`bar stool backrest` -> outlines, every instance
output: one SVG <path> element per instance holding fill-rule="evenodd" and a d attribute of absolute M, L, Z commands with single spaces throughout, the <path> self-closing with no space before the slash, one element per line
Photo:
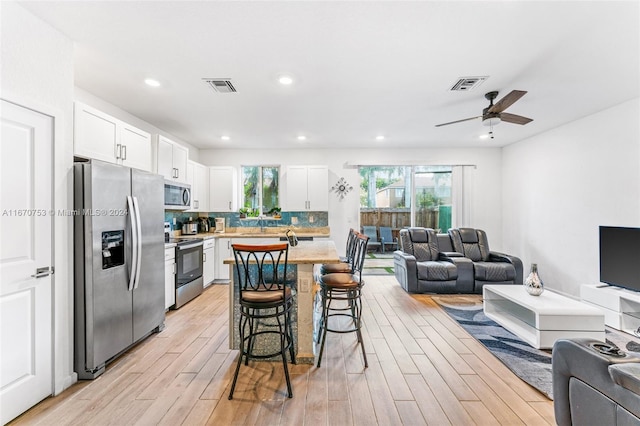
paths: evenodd
<path fill-rule="evenodd" d="M 285 286 L 288 258 L 288 243 L 279 243 L 277 244 L 260 245 L 240 244 L 232 244 L 239 283 L 239 287 L 241 291 L 267 291 L 280 290 L 284 291 Z M 252 265 L 257 265 L 257 267 L 252 267 Z"/>
<path fill-rule="evenodd" d="M 346 249 L 345 256 L 346 254 L 347 263 L 353 263 L 353 257 L 354 259 L 357 238 L 356 231 L 352 228 L 350 228 L 349 233 L 347 238 Z"/>
<path fill-rule="evenodd" d="M 358 232 L 354 232 L 356 236 L 354 244 L 354 256 L 352 264 L 352 274 L 357 275 L 359 280 L 361 280 L 362 272 L 363 267 L 367 252 L 367 245 L 370 237 Z"/>

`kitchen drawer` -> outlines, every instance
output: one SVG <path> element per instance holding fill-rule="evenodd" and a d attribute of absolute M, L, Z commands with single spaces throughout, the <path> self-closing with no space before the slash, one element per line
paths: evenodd
<path fill-rule="evenodd" d="M 165 251 L 164 260 L 167 261 L 175 259 L 175 248 L 167 248 L 169 249 L 165 249 Z"/>
<path fill-rule="evenodd" d="M 204 239 L 203 244 L 203 250 L 205 250 L 216 247 L 215 246 L 215 239 L 212 238 L 208 239 Z"/>

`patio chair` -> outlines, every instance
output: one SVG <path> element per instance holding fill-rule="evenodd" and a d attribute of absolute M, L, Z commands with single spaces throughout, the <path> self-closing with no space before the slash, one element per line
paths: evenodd
<path fill-rule="evenodd" d="M 378 238 L 377 233 L 377 226 L 363 226 L 363 234 L 369 238 L 367 248 L 372 249 L 376 251 L 380 250 L 382 246 Z"/>
<path fill-rule="evenodd" d="M 389 227 L 380 227 L 379 230 L 380 236 L 380 240 L 383 254 L 387 250 L 387 246 L 391 247 L 392 251 L 398 249 L 398 243 L 397 238 L 393 238 L 391 228 Z"/>

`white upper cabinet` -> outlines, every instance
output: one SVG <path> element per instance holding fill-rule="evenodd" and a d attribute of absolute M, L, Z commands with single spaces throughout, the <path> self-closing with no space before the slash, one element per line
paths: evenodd
<path fill-rule="evenodd" d="M 158 135 L 156 158 L 157 173 L 163 175 L 165 179 L 183 183 L 187 183 L 187 172 L 188 148 L 176 143 L 161 135 Z"/>
<path fill-rule="evenodd" d="M 89 106 L 79 102 L 75 102 L 74 109 L 74 155 L 86 158 L 96 159 L 112 163 L 120 164 L 151 172 L 151 138 L 150 134 Z"/>
<path fill-rule="evenodd" d="M 152 170 L 151 160 L 152 156 L 151 151 L 151 135 L 125 123 L 121 123 L 120 132 L 120 141 L 122 145 L 122 151 L 121 156 L 123 165 L 130 167 L 148 171 Z"/>
<path fill-rule="evenodd" d="M 190 211 L 201 212 L 209 212 L 209 168 L 199 163 L 189 160 L 187 164 L 187 181 L 191 186 L 191 196 L 192 202 Z"/>
<path fill-rule="evenodd" d="M 287 195 L 286 202 L 288 211 L 328 211 L 328 166 L 288 166 L 286 181 L 287 187 L 286 191 Z"/>
<path fill-rule="evenodd" d="M 232 167 L 221 167 L 215 166 L 209 168 L 209 211 L 216 212 L 229 212 L 236 211 L 237 207 L 237 185 L 235 169 Z"/>

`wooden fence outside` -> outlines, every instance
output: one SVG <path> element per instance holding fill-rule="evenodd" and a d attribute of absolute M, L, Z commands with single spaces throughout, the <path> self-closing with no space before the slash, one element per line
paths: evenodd
<path fill-rule="evenodd" d="M 360 222 L 361 226 L 376 226 L 391 227 L 395 237 L 398 230 L 411 225 L 411 214 L 410 209 L 398 208 L 360 208 Z M 416 214 L 416 226 L 429 227 L 427 228 L 439 229 L 439 211 L 430 209 L 420 209 Z"/>

